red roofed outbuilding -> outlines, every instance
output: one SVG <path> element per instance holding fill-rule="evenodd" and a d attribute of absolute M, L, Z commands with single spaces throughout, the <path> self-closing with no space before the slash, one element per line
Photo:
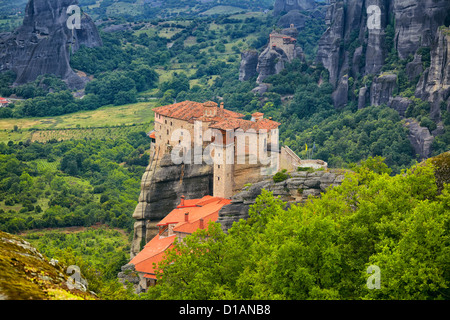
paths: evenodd
<path fill-rule="evenodd" d="M 135 270 L 139 273 L 141 281 L 140 282 L 141 287 L 145 290 L 150 286 L 156 284 L 156 272 L 153 264 L 158 263 L 163 260 L 165 252 L 173 247 L 175 239 L 181 240 L 199 229 L 207 228 L 209 221 L 217 221 L 220 209 L 224 206 L 230 204 L 231 200 L 218 197 L 206 196 L 200 199 L 185 200 L 183 195 L 180 204 L 158 223 L 159 233 L 149 242 L 145 246 L 138 255 L 137 255 L 129 262 L 135 266 Z"/>
<path fill-rule="evenodd" d="M 10 103 L 9 100 L 8 100 L 4 98 L 0 97 L 0 106 L 5 106 L 9 104 Z"/>

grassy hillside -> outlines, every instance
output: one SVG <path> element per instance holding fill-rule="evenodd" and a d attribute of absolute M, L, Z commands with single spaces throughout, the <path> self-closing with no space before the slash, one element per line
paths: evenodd
<path fill-rule="evenodd" d="M 69 277 L 65 272 L 65 267 L 60 265 L 54 266 L 45 258 L 32 246 L 21 238 L 4 232 L 0 231 L 0 298 L 3 300 L 7 299 L 18 300 L 82 300 L 86 299 L 91 300 L 97 298 L 89 292 L 84 292 L 77 289 L 71 290 L 67 285 Z"/>
<path fill-rule="evenodd" d="M 129 105 L 117 106 L 108 106 L 92 111 L 82 111 L 75 113 L 60 116 L 35 118 L 7 119 L 0 119 L 0 142 L 17 141 L 25 141 L 29 139 L 33 141 L 47 141 L 53 139 L 89 138 L 116 137 L 116 138 L 130 132 L 142 131 L 149 132 L 153 125 L 154 114 L 152 110 L 154 103 L 148 102 L 143 102 Z"/>
<path fill-rule="evenodd" d="M 86 12 L 92 16 L 98 18 L 112 17 L 114 18 L 125 17 L 129 20 L 137 20 L 153 18 L 165 18 L 178 16 L 189 17 L 197 16 L 201 14 L 209 15 L 224 14 L 246 11 L 260 11 L 269 9 L 275 0 L 213 0 L 209 1 L 189 0 L 167 0 L 163 1 L 157 0 L 127 0 L 81 0 L 80 3 Z"/>

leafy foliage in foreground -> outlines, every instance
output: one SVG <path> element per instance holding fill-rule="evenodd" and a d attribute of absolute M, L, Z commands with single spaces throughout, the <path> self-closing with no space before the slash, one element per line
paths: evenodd
<path fill-rule="evenodd" d="M 389 176 L 389 168 L 377 164 L 372 160 L 356 168 L 355 174 L 349 174 L 341 186 L 331 189 L 319 199 L 315 199 L 302 206 L 294 206 L 285 211 L 285 204 L 268 192 L 263 192 L 249 211 L 250 218 L 234 224 L 226 235 L 217 224 L 210 224 L 208 230 L 201 230 L 179 242 L 160 265 L 159 284 L 141 297 L 153 299 L 448 299 L 450 295 L 450 274 L 449 269 L 450 187 L 447 183 L 441 193 L 437 189 L 434 167 L 429 163 L 417 165 L 399 175 Z M 367 268 L 373 264 L 381 269 L 381 290 L 369 290 L 367 286 Z M 375 172 L 368 168 L 376 168 Z"/>

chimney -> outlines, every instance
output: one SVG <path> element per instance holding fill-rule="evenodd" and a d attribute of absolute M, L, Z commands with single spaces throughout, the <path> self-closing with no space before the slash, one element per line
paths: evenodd
<path fill-rule="evenodd" d="M 224 102 L 221 102 L 220 105 L 220 109 L 224 109 Z"/>
<path fill-rule="evenodd" d="M 185 205 L 185 196 L 183 195 L 181 196 L 180 207 L 184 207 Z"/>
<path fill-rule="evenodd" d="M 189 212 L 186 212 L 185 215 L 185 222 L 188 222 L 189 220 Z"/>
<path fill-rule="evenodd" d="M 256 122 L 262 120 L 264 116 L 264 114 L 259 112 L 254 112 L 256 113 L 252 114 L 252 120 Z"/>
<path fill-rule="evenodd" d="M 200 224 L 199 228 L 202 229 L 204 229 L 204 221 L 202 217 L 200 220 Z"/>

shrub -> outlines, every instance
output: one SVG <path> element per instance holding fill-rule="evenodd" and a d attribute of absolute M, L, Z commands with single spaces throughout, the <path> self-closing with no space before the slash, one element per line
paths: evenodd
<path fill-rule="evenodd" d="M 286 170 L 282 170 L 282 171 L 275 174 L 273 178 L 273 180 L 276 184 L 277 183 L 287 180 L 289 178 L 289 174 L 286 173 Z"/>

